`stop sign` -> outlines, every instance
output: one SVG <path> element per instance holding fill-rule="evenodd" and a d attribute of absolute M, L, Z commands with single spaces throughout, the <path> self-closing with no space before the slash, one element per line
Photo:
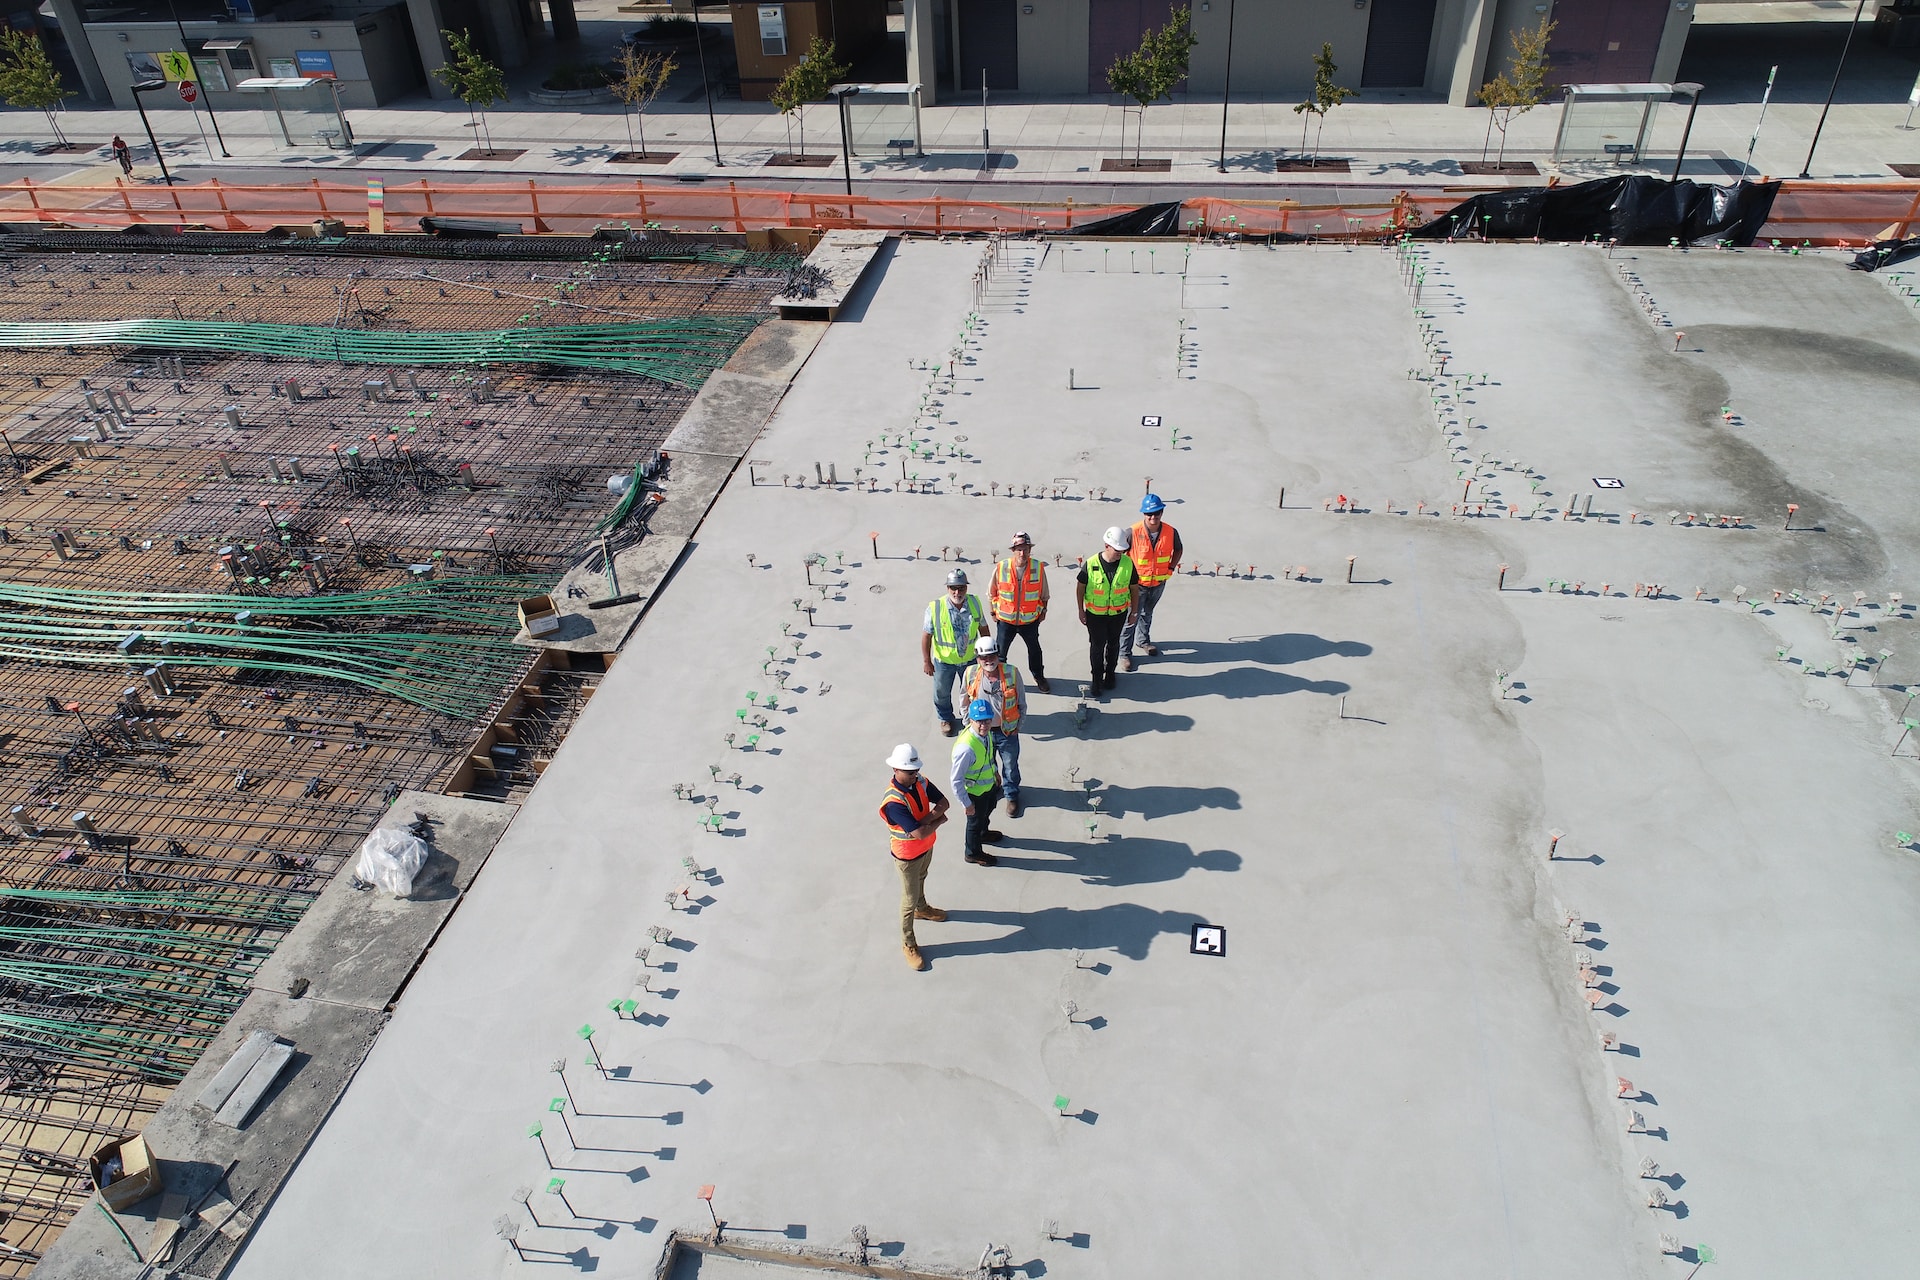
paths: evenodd
<path fill-rule="evenodd" d="M 179 83 L 178 90 L 179 95 L 184 102 L 191 104 L 196 100 L 198 92 L 195 82 L 188 80 L 183 80 Z"/>

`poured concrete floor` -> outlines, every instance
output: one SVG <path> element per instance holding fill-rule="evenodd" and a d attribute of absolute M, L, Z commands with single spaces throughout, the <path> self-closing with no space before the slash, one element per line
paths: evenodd
<path fill-rule="evenodd" d="M 1920 317 L 1881 283 L 1829 257 L 1468 246 L 1427 248 L 1417 318 L 1396 255 L 1379 249 L 1011 246 L 968 334 L 980 244 L 900 244 L 822 341 L 729 489 L 419 972 L 359 1074 L 231 1273 L 237 1276 L 651 1275 L 671 1230 L 706 1230 L 705 1185 L 732 1238 L 842 1255 L 858 1222 L 885 1264 L 966 1272 L 996 1242 L 1024 1276 L 1682 1277 L 1702 1257 L 1747 1277 L 1902 1274 L 1915 1240 L 1920 868 L 1896 833 L 1920 828 L 1912 738 L 1894 754 L 1906 682 L 1920 679 L 1912 596 Z M 929 972 L 902 963 L 895 878 L 875 811 L 896 741 L 943 760 L 917 658 L 919 615 L 956 553 L 979 580 L 1015 528 L 1046 557 L 1091 553 L 1104 526 L 1128 523 L 1148 476 L 1204 573 L 1170 585 L 1155 625 L 1162 651 L 1075 725 L 1086 648 L 1064 602 L 1045 625 L 1052 696 L 1034 695 L 1022 763 L 1027 804 L 991 870 L 962 863 L 957 828 L 943 833 L 927 890 L 952 920 L 919 928 Z M 906 461 L 939 495 L 900 493 L 898 449 L 932 374 L 958 343 L 957 383 L 924 436 L 969 456 Z M 1430 381 L 1421 322 L 1473 386 Z M 878 492 L 814 485 L 814 462 L 879 477 Z M 1225 959 L 1187 953 L 1198 921 L 1227 927 Z M 1869 599 L 1838 619 L 1773 591 Z M 650 925 L 674 932 L 645 962 L 655 992 L 634 990 Z M 716 835 L 674 785 L 718 796 Z M 523 1263 L 493 1230 L 502 1214 L 517 1222 Z M 1848 679 L 1827 664 L 1895 651 Z M 550 1195 L 537 1121 L 565 1186 Z M 613 1078 L 584 1065 L 583 1023 Z"/>

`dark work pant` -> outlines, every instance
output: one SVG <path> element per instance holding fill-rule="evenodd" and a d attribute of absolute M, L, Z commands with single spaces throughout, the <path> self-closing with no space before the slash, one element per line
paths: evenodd
<path fill-rule="evenodd" d="M 1015 623 L 996 618 L 996 644 L 1003 660 L 1010 660 L 1010 646 L 1015 635 L 1025 639 L 1027 661 L 1026 666 L 1027 672 L 1035 682 L 1045 680 L 1044 662 L 1039 634 L 1040 620 L 1024 623 Z"/>
<path fill-rule="evenodd" d="M 994 808 L 1003 796 L 997 781 L 988 791 L 980 795 L 970 795 L 969 800 L 973 807 L 972 813 L 967 815 L 964 842 L 966 856 L 974 857 L 984 853 L 984 838 L 990 828 L 990 821 Z"/>
<path fill-rule="evenodd" d="M 1116 674 L 1120 648 L 1120 638 L 1128 615 L 1123 611 L 1110 614 L 1087 613 L 1090 664 L 1095 692 Z"/>

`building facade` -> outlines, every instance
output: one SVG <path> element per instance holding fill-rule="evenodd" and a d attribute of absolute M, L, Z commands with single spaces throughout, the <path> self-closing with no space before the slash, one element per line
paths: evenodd
<path fill-rule="evenodd" d="M 1312 57 L 1331 42 L 1343 84 L 1363 90 L 1414 92 L 1464 106 L 1475 103 L 1479 87 L 1506 67 L 1510 32 L 1548 18 L 1557 24 L 1548 50 L 1553 83 L 1643 82 L 1669 80 L 1676 73 L 1692 14 L 1692 0 L 1185 0 L 1199 44 L 1193 49 L 1188 92 L 1216 96 L 1226 87 L 1228 28 L 1232 22 L 1232 86 L 1236 95 L 1281 96 L 1304 93 L 1312 84 Z M 1138 46 L 1143 32 L 1168 20 L 1169 0 L 905 0 L 908 78 L 926 85 L 926 95 L 978 96 L 983 76 L 990 91 L 1069 97 L 1107 94 L 1106 70 L 1118 56 Z"/>

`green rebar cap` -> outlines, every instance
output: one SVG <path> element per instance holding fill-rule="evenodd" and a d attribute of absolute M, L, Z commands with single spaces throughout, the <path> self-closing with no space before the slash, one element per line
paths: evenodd
<path fill-rule="evenodd" d="M 596 1030 L 589 1024 L 584 1024 L 576 1033 L 578 1037 L 584 1040 L 589 1040 Z"/>
<path fill-rule="evenodd" d="M 542 1135 L 543 1131 L 543 1127 L 540 1122 L 536 1122 L 528 1126 L 526 1132 L 526 1136 L 531 1137 L 538 1137 Z"/>
<path fill-rule="evenodd" d="M 1064 1095 L 1057 1095 L 1053 1101 L 1054 1108 L 1059 1111 L 1064 1112 L 1070 1104 L 1070 1099 Z"/>
<path fill-rule="evenodd" d="M 566 1179 L 559 1177 L 552 1177 L 546 1186 L 545 1190 L 547 1194 L 560 1195 Z"/>

